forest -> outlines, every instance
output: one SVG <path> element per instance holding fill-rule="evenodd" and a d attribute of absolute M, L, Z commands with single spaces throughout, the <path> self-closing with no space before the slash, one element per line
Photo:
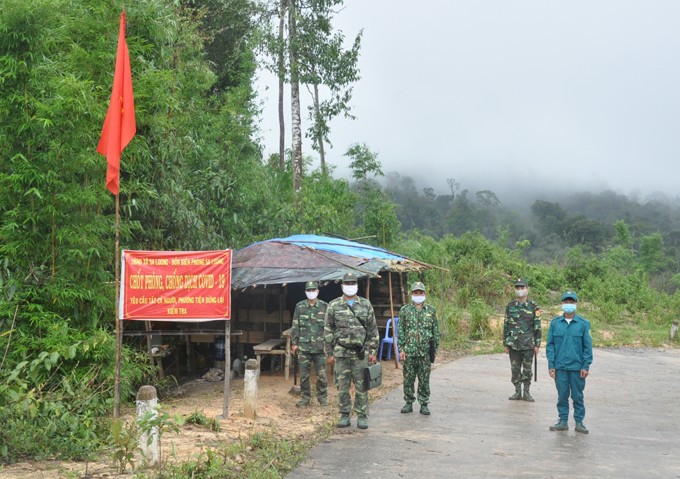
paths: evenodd
<path fill-rule="evenodd" d="M 4 0 L 0 5 L 0 417 L 0 464 L 28 458 L 88 458 L 110 444 L 115 347 L 114 288 L 115 197 L 105 188 L 106 159 L 95 151 L 111 93 L 119 15 L 127 7 L 127 36 L 134 86 L 137 133 L 121 157 L 120 242 L 125 249 L 160 250 L 238 249 L 258 240 L 301 233 L 335 235 L 380 246 L 440 267 L 420 277 L 430 285 L 429 299 L 438 307 L 446 347 L 464 348 L 477 341 L 488 341 L 499 351 L 500 341 L 491 334 L 490 322 L 508 301 L 512 278 L 527 277 L 537 301 L 555 306 L 560 291 L 569 288 L 579 291 L 598 346 L 656 346 L 667 342 L 668 329 L 680 308 L 680 202 L 669 197 L 634 198 L 610 191 L 547 195 L 525 199 L 525 205 L 504 204 L 500 195 L 489 189 L 471 191 L 452 177 L 446 180 L 447 194 L 434 193 L 443 185 L 421 184 L 396 172 L 383 172 L 381 160 L 368 144 L 357 142 L 343 154 L 351 161 L 351 179 L 337 177 L 324 155 L 333 138 L 330 120 L 341 115 L 351 117 L 352 86 L 361 80 L 356 60 L 361 50 L 361 33 L 350 39 L 334 28 L 333 19 L 343 0 L 143 0 L 127 4 L 108 0 Z M 290 104 L 291 119 L 280 116 L 280 153 L 265 157 L 258 129 L 259 99 L 254 83 L 258 69 L 269 69 L 279 77 L 279 105 Z M 136 389 L 155 373 L 144 352 L 123 348 L 122 400 L 133 401 Z M 302 111 L 300 95 L 308 95 L 309 111 Z M 303 156 L 303 141 L 315 153 Z"/>

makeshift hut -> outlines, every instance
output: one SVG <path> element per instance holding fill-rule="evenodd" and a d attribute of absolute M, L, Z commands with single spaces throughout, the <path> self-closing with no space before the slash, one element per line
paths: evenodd
<path fill-rule="evenodd" d="M 263 343 L 275 344 L 277 340 L 284 338 L 291 325 L 294 308 L 297 303 L 305 298 L 303 285 L 307 281 L 320 281 L 320 299 L 329 301 L 341 295 L 339 282 L 345 273 L 353 271 L 359 278 L 359 294 L 369 299 L 373 304 L 379 328 L 383 333 L 388 319 L 395 316 L 408 297 L 407 272 L 419 273 L 433 266 L 381 248 L 339 238 L 313 235 L 295 235 L 285 238 L 276 238 L 256 243 L 234 252 L 232 266 L 232 309 L 231 328 L 240 333 L 232 336 L 232 350 L 237 357 L 251 356 L 257 346 Z"/>
<path fill-rule="evenodd" d="M 265 368 L 274 369 L 284 368 L 287 378 L 290 364 L 289 336 L 295 304 L 305 298 L 304 283 L 308 281 L 320 281 L 319 299 L 330 301 L 341 295 L 340 280 L 345 273 L 354 272 L 359 278 L 359 294 L 372 301 L 381 336 L 384 336 L 387 320 L 397 315 L 400 308 L 408 299 L 407 273 L 419 273 L 433 266 L 381 248 L 339 238 L 310 235 L 295 235 L 285 238 L 277 238 L 259 242 L 233 252 L 231 280 L 232 288 L 231 320 L 223 326 L 221 322 L 163 323 L 146 322 L 129 325 L 124 334 L 133 341 L 145 342 L 160 368 L 162 378 L 165 369 L 174 374 L 203 372 L 210 367 L 231 369 L 232 360 L 247 357 L 266 358 Z"/>

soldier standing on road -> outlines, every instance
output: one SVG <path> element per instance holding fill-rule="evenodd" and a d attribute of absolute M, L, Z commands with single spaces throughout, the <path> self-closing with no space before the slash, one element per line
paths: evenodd
<path fill-rule="evenodd" d="M 379 338 L 374 311 L 370 301 L 357 295 L 358 290 L 357 277 L 353 272 L 343 275 L 342 284 L 343 295 L 330 302 L 327 309 L 325 324 L 325 350 L 328 364 L 334 365 L 338 386 L 338 398 L 340 417 L 337 427 L 341 428 L 350 426 L 351 399 L 350 394 L 350 386 L 353 380 L 355 388 L 354 409 L 358 417 L 357 428 L 368 429 L 367 417 L 368 411 L 368 393 L 365 389 L 363 371 L 369 364 L 375 364 Z"/>
<path fill-rule="evenodd" d="M 513 400 L 523 399 L 526 401 L 535 402 L 530 393 L 532 374 L 531 368 L 534 355 L 538 354 L 541 341 L 541 333 L 540 310 L 534 301 L 528 299 L 528 283 L 523 279 L 518 279 L 515 283 L 515 291 L 516 299 L 507 304 L 504 325 L 504 338 L 505 352 L 509 354 L 511 365 L 511 380 L 515 387 L 515 393 L 508 399 Z M 522 384 L 524 384 L 524 393 L 522 396 Z"/>
<path fill-rule="evenodd" d="M 299 349 L 298 361 L 300 370 L 300 386 L 302 395 L 301 399 L 295 406 L 300 407 L 309 406 L 311 399 L 311 389 L 310 385 L 311 371 L 311 366 L 314 365 L 316 380 L 316 393 L 317 399 L 322 406 L 328 406 L 326 364 L 324 350 L 324 326 L 325 316 L 328 304 L 318 298 L 319 289 L 316 282 L 311 281 L 306 283 L 305 288 L 306 300 L 301 301 L 296 305 L 293 316 L 292 339 L 291 349 L 294 355 Z"/>
<path fill-rule="evenodd" d="M 425 304 L 426 290 L 423 282 L 415 282 L 411 288 L 412 302 L 401 307 L 399 314 L 399 321 L 397 339 L 400 359 L 403 363 L 404 391 L 404 399 L 406 403 L 400 413 L 409 413 L 413 411 L 412 405 L 416 398 L 415 393 L 415 380 L 418 379 L 417 399 L 420 404 L 420 414 L 431 415 L 428 406 L 430 395 L 430 386 L 429 382 L 431 369 L 430 347 L 434 353 L 438 347 L 440 336 L 435 307 L 429 304 Z"/>
<path fill-rule="evenodd" d="M 554 379 L 558 394 L 557 406 L 559 417 L 559 421 L 548 429 L 552 431 L 568 431 L 569 399 L 571 395 L 574 410 L 575 428 L 576 432 L 586 434 L 590 433 L 583 423 L 585 415 L 584 392 L 586 378 L 593 359 L 591 334 L 589 321 L 575 313 L 578 300 L 578 296 L 573 291 L 567 291 L 562 296 L 562 307 L 563 315 L 552 319 L 549 328 L 547 337 L 546 352 L 550 377 Z"/>

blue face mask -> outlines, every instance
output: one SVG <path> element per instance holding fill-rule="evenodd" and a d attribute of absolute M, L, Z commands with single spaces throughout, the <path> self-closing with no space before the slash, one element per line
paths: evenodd
<path fill-rule="evenodd" d="M 567 314 L 572 314 L 576 312 L 577 306 L 576 304 L 564 303 L 563 305 L 562 303 L 562 308 L 563 312 Z"/>

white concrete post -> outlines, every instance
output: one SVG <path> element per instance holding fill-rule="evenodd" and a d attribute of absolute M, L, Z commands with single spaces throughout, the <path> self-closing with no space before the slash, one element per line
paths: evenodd
<path fill-rule="evenodd" d="M 150 385 L 146 385 L 139 388 L 136 398 L 136 405 L 137 421 L 141 420 L 150 410 L 155 418 L 158 414 L 157 407 L 158 402 L 156 388 Z M 157 465 L 160 460 L 158 429 L 155 427 L 150 431 L 151 439 L 149 442 L 149 433 L 144 431 L 140 432 L 139 445 L 143 461 L 147 464 Z"/>
<path fill-rule="evenodd" d="M 248 359 L 246 362 L 244 378 L 244 416 L 250 419 L 255 419 L 256 415 L 257 403 L 258 381 L 257 382 L 258 362 L 254 359 Z"/>

